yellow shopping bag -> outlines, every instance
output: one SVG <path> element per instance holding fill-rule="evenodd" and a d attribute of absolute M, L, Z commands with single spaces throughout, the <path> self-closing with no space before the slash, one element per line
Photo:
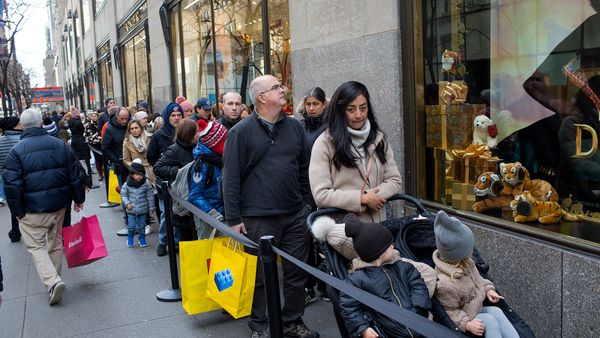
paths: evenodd
<path fill-rule="evenodd" d="M 253 300 L 257 263 L 257 257 L 246 253 L 242 251 L 243 246 L 236 241 L 230 239 L 228 240 L 213 244 L 212 259 L 208 278 L 207 297 L 218 304 L 236 319 L 250 315 Z"/>
<path fill-rule="evenodd" d="M 212 311 L 221 308 L 218 304 L 207 298 L 207 284 L 211 260 L 212 246 L 228 239 L 221 237 L 214 239 L 208 239 L 192 241 L 181 241 L 179 245 L 180 269 L 182 300 L 182 306 L 189 315 L 197 314 Z"/>
<path fill-rule="evenodd" d="M 107 201 L 109 202 L 121 204 L 121 198 L 120 194 L 117 190 L 118 184 L 118 180 L 116 174 L 115 174 L 113 169 L 109 170 L 108 182 L 109 186 L 108 190 L 108 194 Z"/>

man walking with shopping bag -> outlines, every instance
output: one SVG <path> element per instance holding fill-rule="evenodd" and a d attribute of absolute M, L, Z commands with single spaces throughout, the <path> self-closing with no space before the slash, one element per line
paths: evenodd
<path fill-rule="evenodd" d="M 307 262 L 310 237 L 306 223 L 306 218 L 311 210 L 312 199 L 308 181 L 308 161 L 305 157 L 302 126 L 297 120 L 286 117 L 282 109 L 286 103 L 285 88 L 274 76 L 266 75 L 256 78 L 250 85 L 251 99 L 256 108 L 250 117 L 242 120 L 230 130 L 224 153 L 223 185 L 226 220 L 232 229 L 247 235 L 248 239 L 259 242 L 261 236 L 270 235 L 274 236 L 274 244 L 298 259 Z M 302 270 L 285 259 L 283 263 L 284 305 L 282 311 L 284 326 L 283 330 L 286 337 L 316 338 L 320 335 L 306 327 L 302 320 L 304 309 L 304 285 L 308 275 Z M 251 316 L 249 322 L 253 338 L 269 338 L 263 270 L 258 268 Z"/>
<path fill-rule="evenodd" d="M 66 287 L 60 276 L 62 264 L 62 226 L 65 215 L 65 209 L 74 201 L 74 211 L 80 211 L 85 200 L 85 187 L 80 173 L 81 167 L 72 150 L 59 139 L 49 135 L 42 126 L 42 116 L 39 110 L 31 108 L 24 111 L 21 116 L 21 124 L 24 130 L 21 141 L 14 146 L 7 156 L 2 174 L 5 185 L 7 201 L 11 211 L 19 221 L 19 227 L 28 250 L 31 254 L 39 276 L 49 293 L 49 305 L 59 303 Z"/>

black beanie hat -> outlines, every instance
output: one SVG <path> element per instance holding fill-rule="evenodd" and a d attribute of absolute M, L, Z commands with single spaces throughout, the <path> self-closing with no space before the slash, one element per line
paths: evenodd
<path fill-rule="evenodd" d="M 132 173 L 140 174 L 141 175 L 145 175 L 145 168 L 141 160 L 139 159 L 134 159 L 131 165 Z"/>
<path fill-rule="evenodd" d="M 0 127 L 3 131 L 10 130 L 11 130 L 19 124 L 20 120 L 18 117 L 12 116 L 11 117 L 7 117 L 3 118 L 0 119 Z"/>
<path fill-rule="evenodd" d="M 355 214 L 350 213 L 344 217 L 345 229 L 345 234 L 353 239 L 353 245 L 360 259 L 368 263 L 372 262 L 379 258 L 389 247 L 393 241 L 393 236 L 387 228 L 378 223 L 362 223 Z"/>

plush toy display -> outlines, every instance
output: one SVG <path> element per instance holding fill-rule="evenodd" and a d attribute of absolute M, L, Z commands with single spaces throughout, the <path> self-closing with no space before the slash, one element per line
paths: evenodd
<path fill-rule="evenodd" d="M 500 172 L 504 186 L 501 194 L 517 196 L 522 194 L 526 189 L 536 200 L 543 201 L 549 201 L 558 202 L 558 194 L 551 184 L 546 181 L 539 179 L 531 180 L 528 170 L 519 162 L 513 163 L 500 163 Z"/>
<path fill-rule="evenodd" d="M 520 195 L 515 196 L 514 200 L 510 202 L 510 206 L 513 212 L 514 221 L 521 223 L 535 221 L 537 221 L 542 224 L 547 224 L 558 223 L 562 220 L 569 221 L 581 221 L 583 216 L 571 214 L 562 209 L 558 203 L 553 201 L 539 201 L 528 191 L 526 190 Z"/>
<path fill-rule="evenodd" d="M 472 144 L 480 145 L 479 144 L 488 146 L 490 149 L 496 147 L 497 143 L 496 136 L 498 135 L 498 131 L 495 123 L 488 117 L 484 115 L 479 115 L 474 119 L 473 126 L 474 126 L 473 133 L 473 139 Z"/>
<path fill-rule="evenodd" d="M 482 198 L 481 200 L 474 203 L 472 209 L 476 212 L 481 213 L 487 210 L 494 209 L 500 209 L 504 207 L 508 207 L 513 197 L 512 195 L 501 194 L 503 187 L 502 181 L 499 175 L 493 172 L 485 172 L 480 175 L 474 187 L 474 192 L 477 197 Z"/>

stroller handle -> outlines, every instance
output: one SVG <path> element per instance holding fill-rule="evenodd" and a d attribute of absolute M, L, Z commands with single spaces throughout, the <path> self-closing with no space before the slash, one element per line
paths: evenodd
<path fill-rule="evenodd" d="M 420 201 L 416 198 L 409 195 L 403 194 L 395 194 L 386 201 L 402 200 L 407 201 L 415 205 L 419 214 L 428 214 L 428 212 Z M 337 208 L 323 208 L 325 209 L 320 209 L 311 213 L 307 219 L 307 223 L 311 229 L 314 221 L 318 217 L 330 214 L 337 213 L 343 213 L 347 212 L 346 210 Z"/>

